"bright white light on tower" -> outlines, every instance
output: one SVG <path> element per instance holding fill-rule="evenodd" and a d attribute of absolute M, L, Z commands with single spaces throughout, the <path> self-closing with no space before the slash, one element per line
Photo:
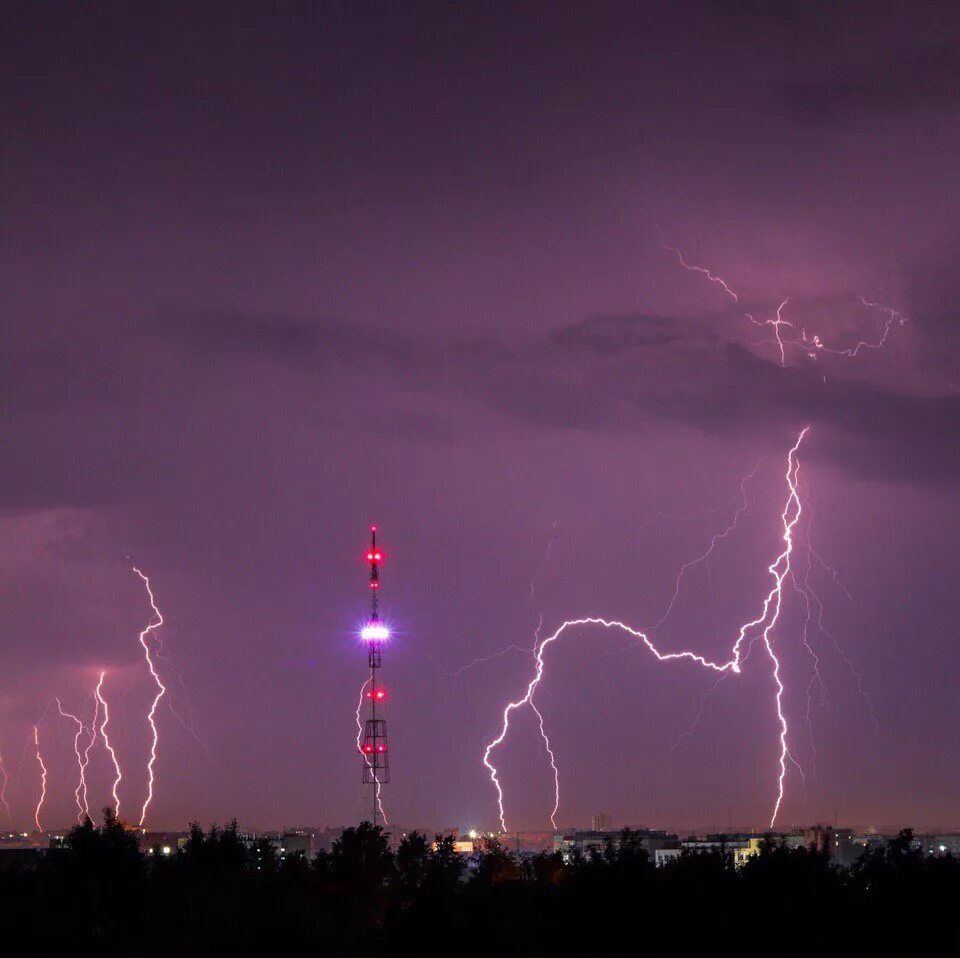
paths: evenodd
<path fill-rule="evenodd" d="M 383 623 L 371 621 L 366 624 L 361 630 L 360 637 L 363 641 L 381 641 L 389 639 L 390 635 L 388 627 Z"/>

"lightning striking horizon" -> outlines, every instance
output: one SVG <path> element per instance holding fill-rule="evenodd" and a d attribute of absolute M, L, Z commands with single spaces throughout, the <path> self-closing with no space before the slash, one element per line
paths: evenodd
<path fill-rule="evenodd" d="M 9 824 L 12 826 L 13 822 L 12 811 L 6 797 L 6 790 L 8 782 L 8 777 L 4 760 L 2 754 L 0 754 L 0 782 L 0 802 L 4 806 Z"/>
<path fill-rule="evenodd" d="M 797 454 L 811 427 L 805 426 L 788 453 L 785 477 L 788 493 L 780 518 L 782 527 L 782 549 L 766 570 L 774 578 L 757 617 L 741 625 L 729 659 L 718 663 L 694 651 L 661 652 L 645 633 L 622 622 L 595 616 L 566 620 L 537 646 L 534 653 L 534 674 L 521 698 L 507 703 L 502 713 L 499 733 L 485 747 L 483 761 L 495 789 L 501 829 L 507 831 L 503 792 L 497 768 L 490 760 L 492 752 L 504 742 L 509 730 L 511 713 L 529 705 L 538 717 L 542 736 L 547 740 L 542 715 L 532 700 L 545 674 L 544 652 L 567 630 L 584 625 L 599 625 L 606 629 L 619 629 L 626 632 L 649 650 L 658 661 L 689 660 L 720 674 L 740 674 L 742 663 L 756 642 L 761 641 L 772 666 L 778 734 L 777 791 L 769 826 L 775 823 L 782 804 L 788 760 L 802 772 L 789 750 L 788 738 L 789 728 L 783 705 L 784 685 L 779 661 L 774 648 L 773 633 L 781 614 L 784 580 L 792 572 L 791 561 L 794 545 L 794 530 L 803 510 L 799 494 L 799 465 Z M 559 801 L 559 775 L 555 774 L 554 809 L 550 819 L 554 824 Z M 551 762 L 556 770 L 551 748 Z"/>
<path fill-rule="evenodd" d="M 138 568 L 134 566 L 133 570 L 143 582 L 147 592 L 151 608 L 155 618 L 139 633 L 139 641 L 144 650 L 145 658 L 150 672 L 159 690 L 153 699 L 147 717 L 152 733 L 150 756 L 147 766 L 148 776 L 148 788 L 147 795 L 142 805 L 139 826 L 143 828 L 146 818 L 147 810 L 153 798 L 155 776 L 154 769 L 157 755 L 158 731 L 156 720 L 157 707 L 167 691 L 158 674 L 153 661 L 147 637 L 164 624 L 164 618 L 157 606 L 149 578 Z"/>
<path fill-rule="evenodd" d="M 46 799 L 47 785 L 47 768 L 43 760 L 40 749 L 38 725 L 33 725 L 33 739 L 36 751 L 36 758 L 41 771 L 41 793 L 34 812 L 34 820 L 37 832 L 41 833 L 43 831 L 40 818 L 40 813 Z"/>
<path fill-rule="evenodd" d="M 366 678 L 361 686 L 359 696 L 356 712 L 357 737 L 356 742 L 358 752 L 362 755 L 367 766 L 372 769 L 373 765 L 368 756 L 364 753 L 362 745 L 363 727 L 360 716 L 365 696 L 366 687 L 371 683 L 371 678 Z M 377 779 L 374 771 L 376 801 L 380 813 L 383 818 L 384 824 L 389 827 L 389 823 L 381 799 L 381 782 Z"/>
<path fill-rule="evenodd" d="M 121 768 L 115 751 L 106 732 L 109 721 L 109 707 L 101 692 L 106 672 L 101 671 L 95 693 L 98 707 L 102 706 L 103 716 L 99 731 L 105 747 L 111 756 L 115 771 L 115 777 L 112 788 L 112 793 L 115 809 L 115 814 L 119 819 L 120 802 L 118 790 L 122 777 Z"/>
<path fill-rule="evenodd" d="M 100 680 L 94 695 L 94 713 L 90 728 L 90 736 L 84 751 L 82 766 L 84 777 L 87 768 L 89 768 L 90 754 L 96 742 L 98 734 L 98 722 L 100 711 L 100 707 L 101 697 L 98 693 L 103 681 L 103 677 L 105 673 L 101 673 Z M 86 806 L 86 791 L 84 801 Z"/>
<path fill-rule="evenodd" d="M 84 816 L 89 817 L 89 807 L 87 799 L 87 786 L 85 776 L 86 764 L 80 750 L 80 739 L 86 728 L 82 721 L 75 715 L 64 710 L 59 698 L 55 698 L 59 714 L 63 717 L 72 720 L 76 725 L 76 732 L 74 736 L 74 750 L 77 761 L 79 773 L 78 785 L 75 791 L 75 800 L 78 810 L 77 820 L 79 824 L 83 822 Z M 89 754 L 89 747 L 86 753 Z"/>

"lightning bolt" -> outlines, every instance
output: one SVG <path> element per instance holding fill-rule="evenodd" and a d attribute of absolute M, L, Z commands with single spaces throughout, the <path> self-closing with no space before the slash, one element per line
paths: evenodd
<path fill-rule="evenodd" d="M 101 696 L 98 694 L 100 685 L 102 685 L 104 672 L 100 674 L 100 682 L 94 695 L 94 713 L 90 728 L 90 736 L 85 748 L 81 765 L 81 770 L 84 777 L 86 770 L 89 766 L 90 754 L 96 742 L 98 734 L 98 722 L 100 711 Z M 89 818 L 89 811 L 87 806 L 86 787 L 84 789 L 84 805 Z"/>
<path fill-rule="evenodd" d="M 150 584 L 149 578 L 136 566 L 133 570 L 143 582 L 147 592 L 151 608 L 155 618 L 139 633 L 139 641 L 144 650 L 145 658 L 150 672 L 158 688 L 158 692 L 154 698 L 147 716 L 152 735 L 150 756 L 147 767 L 148 775 L 148 792 L 141 809 L 139 824 L 143 828 L 148 808 L 153 798 L 155 776 L 154 769 L 157 754 L 158 734 L 156 715 L 157 707 L 167 691 L 155 668 L 147 638 L 154 631 L 163 625 L 164 618 L 157 606 Z"/>
<path fill-rule="evenodd" d="M 373 765 L 368 756 L 364 753 L 362 748 L 363 726 L 360 716 L 367 686 L 371 683 L 371 679 L 367 678 L 361 686 L 358 701 L 356 712 L 357 737 L 356 742 L 357 749 L 363 757 L 366 764 L 372 769 Z M 374 772 L 376 800 L 379 811 L 383 819 L 385 825 L 390 826 L 384 809 L 381 798 L 381 785 Z"/>
<path fill-rule="evenodd" d="M 781 327 L 793 327 L 792 323 L 784 319 L 782 315 L 784 309 L 789 302 L 789 299 L 784 299 L 777 308 L 774 319 L 761 321 L 755 320 L 751 314 L 745 314 L 746 318 L 755 325 L 760 326 L 771 326 L 774 331 L 774 335 L 780 354 L 780 365 L 785 366 L 785 350 L 787 345 L 794 345 L 784 341 L 780 332 Z"/>
<path fill-rule="evenodd" d="M 115 813 L 119 819 L 120 802 L 118 790 L 122 777 L 122 773 L 116 753 L 110 742 L 107 732 L 107 727 L 109 723 L 109 709 L 106 701 L 102 694 L 102 689 L 106 673 L 101 671 L 98 684 L 95 690 L 95 694 L 98 710 L 102 707 L 103 718 L 99 728 L 99 732 L 105 746 L 111 757 L 114 766 L 115 776 L 112 788 L 112 796 L 114 801 Z"/>
<path fill-rule="evenodd" d="M 880 303 L 867 301 L 864 297 L 858 296 L 859 301 L 864 308 L 878 310 L 886 314 L 887 318 L 880 335 L 876 341 L 861 340 L 852 347 L 841 349 L 832 348 L 825 345 L 818 334 L 808 335 L 804 329 L 801 335 L 801 342 L 811 349 L 849 358 L 854 358 L 864 349 L 878 351 L 884 348 L 894 324 L 904 325 L 910 320 L 907 316 L 893 308 Z"/>
<path fill-rule="evenodd" d="M 710 282 L 720 286 L 724 293 L 735 302 L 739 302 L 739 294 L 732 289 L 724 279 L 706 267 L 688 263 L 680 249 L 666 244 L 661 234 L 661 245 L 664 250 L 675 254 L 680 264 L 685 270 L 698 273 L 705 276 Z"/>
<path fill-rule="evenodd" d="M 747 507 L 746 484 L 755 477 L 758 465 L 741 480 L 739 488 L 739 504 L 729 524 L 720 532 L 714 535 L 706 549 L 695 558 L 684 563 L 681 567 L 676 578 L 674 591 L 664 613 L 647 631 L 656 631 L 666 622 L 673 610 L 679 597 L 683 579 L 690 569 L 707 562 L 720 542 L 729 537 L 737 528 L 740 518 Z"/>
<path fill-rule="evenodd" d="M 6 798 L 6 790 L 8 782 L 8 776 L 2 754 L 0 754 L 0 802 L 4 806 L 9 824 L 12 826 L 13 821 L 11 808 Z"/>
<path fill-rule="evenodd" d="M 541 715 L 532 701 L 545 671 L 544 652 L 568 630 L 583 626 L 597 626 L 624 631 L 646 647 L 659 662 L 687 660 L 720 674 L 741 672 L 744 645 L 748 636 L 747 655 L 756 641 L 761 641 L 771 663 L 778 734 L 777 789 L 770 822 L 772 828 L 781 809 L 788 760 L 800 769 L 789 751 L 788 740 L 789 728 L 783 706 L 784 685 L 781 676 L 781 666 L 774 647 L 773 632 L 780 618 L 784 581 L 791 571 L 795 527 L 803 511 L 798 488 L 799 465 L 796 455 L 811 427 L 804 427 L 788 453 L 785 478 L 788 494 L 781 516 L 783 548 L 767 569 L 774 580 L 757 617 L 741 625 L 729 660 L 716 662 L 694 651 L 661 652 L 646 633 L 619 621 L 592 616 L 565 621 L 536 647 L 534 654 L 534 674 L 521 698 L 507 703 L 502 712 L 499 732 L 485 747 L 483 761 L 495 789 L 501 829 L 507 831 L 503 791 L 497 768 L 491 761 L 491 754 L 504 742 L 509 730 L 511 713 L 529 705 L 541 721 L 541 734 L 545 736 Z M 555 775 L 555 804 L 552 822 L 559 804 L 558 775 Z"/>
<path fill-rule="evenodd" d="M 36 757 L 41 773 L 41 793 L 34 812 L 34 820 L 37 832 L 43 833 L 40 816 L 41 810 L 46 800 L 47 782 L 47 769 L 43 760 L 40 749 L 38 726 L 34 724 L 33 729 L 33 739 L 36 751 Z"/>
<path fill-rule="evenodd" d="M 861 340 L 852 347 L 840 348 L 827 346 L 820 335 L 801 329 L 799 338 L 786 340 L 781 333 L 781 327 L 793 328 L 794 324 L 783 318 L 783 311 L 790 300 L 784 299 L 776 310 L 775 318 L 761 321 L 754 318 L 752 314 L 744 312 L 744 317 L 755 326 L 771 326 L 780 356 L 780 365 L 784 367 L 787 347 L 795 347 L 803 350 L 809 358 L 815 359 L 820 352 L 848 358 L 856 358 L 862 350 L 880 351 L 885 347 L 891 331 L 895 325 L 904 326 L 910 319 L 898 310 L 880 303 L 866 300 L 862 295 L 857 299 L 865 309 L 874 309 L 883 312 L 887 317 L 880 335 L 875 341 Z M 676 255 L 680 264 L 685 270 L 703 275 L 711 282 L 721 287 L 725 294 L 735 302 L 739 303 L 739 295 L 724 279 L 707 267 L 689 264 L 679 249 L 666 244 L 661 233 L 660 239 L 662 248 Z"/>
<path fill-rule="evenodd" d="M 77 821 L 82 824 L 84 817 L 89 817 L 89 807 L 87 799 L 87 787 L 85 775 L 88 758 L 81 754 L 80 740 L 86 728 L 82 722 L 77 716 L 67 712 L 63 709 L 60 699 L 56 698 L 56 703 L 60 715 L 74 722 L 76 726 L 76 730 L 74 738 L 74 749 L 79 771 L 79 778 L 77 787 L 75 791 L 75 799 L 78 810 Z M 89 753 L 89 745 L 87 751 L 87 757 Z M 90 738 L 93 741 L 95 735 Z"/>

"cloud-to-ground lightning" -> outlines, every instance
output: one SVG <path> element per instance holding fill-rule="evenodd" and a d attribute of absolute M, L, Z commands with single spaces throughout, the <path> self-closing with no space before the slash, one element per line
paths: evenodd
<path fill-rule="evenodd" d="M 86 768 L 88 763 L 89 749 L 89 743 L 85 754 L 81 752 L 80 740 L 87 728 L 82 721 L 75 715 L 64 710 L 58 697 L 56 703 L 60 715 L 74 722 L 76 728 L 73 745 L 78 767 L 78 782 L 75 792 L 75 800 L 78 810 L 77 819 L 81 824 L 85 817 L 89 817 L 89 807 L 87 797 Z M 94 740 L 95 734 L 90 741 Z"/>
<path fill-rule="evenodd" d="M 785 299 L 779 304 L 773 318 L 759 321 L 750 313 L 744 312 L 744 317 L 752 324 L 760 327 L 769 326 L 773 329 L 774 340 L 778 349 L 781 367 L 786 365 L 786 348 L 798 348 L 810 358 L 815 360 L 820 353 L 849 358 L 856 358 L 862 350 L 883 351 L 894 325 L 903 326 L 909 321 L 908 317 L 898 310 L 880 303 L 866 300 L 862 295 L 857 298 L 864 308 L 880 311 L 887 316 L 878 338 L 871 340 L 860 339 L 854 346 L 841 348 L 826 345 L 821 334 L 801 329 L 798 338 L 785 339 L 781 332 L 781 328 L 795 328 L 795 324 L 784 318 L 783 312 L 790 299 Z M 739 304 L 741 295 L 730 286 L 726 280 L 707 267 L 691 264 L 685 258 L 681 250 L 666 243 L 661 235 L 660 239 L 662 248 L 666 251 L 675 254 L 680 264 L 685 270 L 703 275 L 712 283 L 719 286 L 728 297 Z"/>
<path fill-rule="evenodd" d="M 367 678 L 361 686 L 356 712 L 357 737 L 356 742 L 358 752 L 362 755 L 367 766 L 373 768 L 372 763 L 363 750 L 362 739 L 364 730 L 360 715 L 365 698 L 370 694 L 376 694 L 379 690 L 372 689 L 368 694 L 367 686 L 371 684 L 371 679 Z M 381 782 L 376 779 L 375 784 L 376 803 L 385 825 L 390 826 L 381 799 Z"/>
<path fill-rule="evenodd" d="M 100 713 L 100 707 L 101 697 L 98 693 L 99 689 L 103 681 L 103 673 L 101 673 L 100 680 L 94 695 L 94 713 L 90 728 L 90 735 L 84 750 L 82 765 L 84 776 L 87 768 L 89 768 L 90 754 L 96 742 L 99 730 L 98 721 Z M 86 796 L 84 802 L 86 806 Z"/>
<path fill-rule="evenodd" d="M 0 754 L 0 804 L 2 804 L 5 810 L 9 824 L 12 825 L 13 820 L 12 815 L 12 811 L 6 796 L 6 792 L 8 781 L 8 776 L 2 754 Z"/>
<path fill-rule="evenodd" d="M 799 476 L 798 451 L 810 428 L 804 426 L 787 456 L 786 480 L 788 495 L 780 517 L 782 529 L 782 549 L 766 569 L 773 580 L 757 617 L 741 625 L 729 659 L 718 663 L 694 651 L 662 652 L 644 632 L 619 621 L 596 616 L 567 620 L 537 646 L 534 655 L 534 674 L 521 698 L 507 703 L 502 712 L 499 732 L 485 747 L 483 759 L 496 793 L 500 822 L 503 832 L 507 830 L 503 792 L 497 768 L 491 761 L 492 752 L 504 742 L 509 730 L 511 713 L 530 705 L 536 712 L 544 736 L 542 715 L 532 702 L 544 675 L 546 650 L 567 631 L 578 627 L 599 625 L 606 629 L 618 629 L 627 633 L 648 649 L 659 662 L 687 660 L 721 674 L 740 673 L 743 660 L 755 642 L 761 641 L 772 666 L 778 734 L 777 789 L 770 822 L 772 828 L 782 805 L 788 760 L 793 762 L 788 743 L 789 726 L 783 706 L 784 686 L 780 662 L 775 650 L 773 634 L 781 614 L 784 581 L 791 573 L 791 561 L 794 545 L 794 530 L 802 512 L 798 486 Z M 555 792 L 554 819 L 559 802 L 559 788 Z"/>
<path fill-rule="evenodd" d="M 133 571 L 139 576 L 145 586 L 154 618 L 139 634 L 139 641 L 144 650 L 145 658 L 150 672 L 159 690 L 153 699 L 147 717 L 152 733 L 150 755 L 147 767 L 148 777 L 148 787 L 147 794 L 142 806 L 139 824 L 143 828 L 148 808 L 153 798 L 155 776 L 154 769 L 157 755 L 158 731 L 156 720 L 157 707 L 167 691 L 159 676 L 152 658 L 149 644 L 147 640 L 151 633 L 163 625 L 164 618 L 157 606 L 151 587 L 149 578 L 139 569 L 134 566 Z"/>
<path fill-rule="evenodd" d="M 40 815 L 46 799 L 47 787 L 47 769 L 42 756 L 40 746 L 38 725 L 33 725 L 33 740 L 36 752 L 36 758 L 40 769 L 41 777 L 41 792 L 36 806 L 34 812 L 34 820 L 37 832 L 43 832 Z"/>
<path fill-rule="evenodd" d="M 98 709 L 102 709 L 102 720 L 98 730 L 106 749 L 109 753 L 114 767 L 115 777 L 112 787 L 112 793 L 115 814 L 119 819 L 120 802 L 118 789 L 122 779 L 121 768 L 115 751 L 110 741 L 107 731 L 107 727 L 109 723 L 109 707 L 103 695 L 102 690 L 106 672 L 101 670 L 95 691 L 95 695 Z"/>

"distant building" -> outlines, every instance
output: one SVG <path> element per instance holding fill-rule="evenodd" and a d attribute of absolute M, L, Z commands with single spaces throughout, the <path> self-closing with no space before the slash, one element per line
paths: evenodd
<path fill-rule="evenodd" d="M 554 852 L 560 852 L 565 862 L 569 862 L 576 855 L 586 855 L 603 852 L 606 848 L 617 849 L 621 842 L 622 832 L 607 832 L 593 830 L 562 833 L 554 834 Z M 655 861 L 656 851 L 664 849 L 674 849 L 679 847 L 678 836 L 663 831 L 642 829 L 635 832 L 639 837 L 641 848 Z"/>
<path fill-rule="evenodd" d="M 953 857 L 960 858 L 960 834 L 954 833 L 944 833 L 940 834 L 927 834 L 915 836 L 913 845 L 922 851 L 925 855 L 932 856 L 952 855 Z"/>
<path fill-rule="evenodd" d="M 745 844 L 741 844 L 733 850 L 734 862 L 737 867 L 741 867 L 752 857 L 759 854 L 762 839 L 758 837 L 753 837 L 747 840 Z"/>
<path fill-rule="evenodd" d="M 759 854 L 763 839 L 758 836 L 736 834 L 732 835 L 716 835 L 703 838 L 690 837 L 681 843 L 681 850 L 688 854 L 704 854 L 723 853 L 731 855 L 736 866 L 740 867 L 753 856 Z"/>
<path fill-rule="evenodd" d="M 654 853 L 654 863 L 656 867 L 661 867 L 679 858 L 682 854 L 681 850 L 678 846 L 677 848 L 664 848 L 656 849 Z"/>
<path fill-rule="evenodd" d="M 827 854 L 833 864 L 848 867 L 854 863 L 866 850 L 866 846 L 857 842 L 851 828 L 836 828 L 832 826 L 818 824 L 804 831 L 804 846 L 811 850 Z"/>
<path fill-rule="evenodd" d="M 611 814 L 604 812 L 597 812 L 591 818 L 591 830 L 594 832 L 610 832 L 613 827 L 613 820 Z"/>
<path fill-rule="evenodd" d="M 277 856 L 281 860 L 288 857 L 300 856 L 310 860 L 315 856 L 320 846 L 320 837 L 316 831 L 305 829 L 282 832 L 250 833 L 242 836 L 242 840 L 248 850 L 254 850 L 259 842 L 266 841 L 272 846 Z"/>

